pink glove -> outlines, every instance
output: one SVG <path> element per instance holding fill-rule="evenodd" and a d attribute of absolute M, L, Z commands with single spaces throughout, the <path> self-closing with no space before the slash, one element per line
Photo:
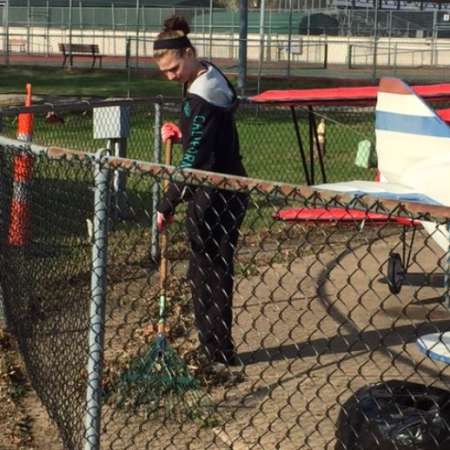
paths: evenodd
<path fill-rule="evenodd" d="M 165 145 L 170 138 L 175 143 L 177 143 L 181 141 L 182 135 L 180 128 L 174 123 L 170 122 L 165 122 L 161 128 L 161 132 L 162 140 Z"/>
<path fill-rule="evenodd" d="M 166 216 L 158 211 L 157 212 L 157 227 L 159 232 L 164 232 L 167 226 L 173 223 L 174 217 L 170 215 L 171 216 Z"/>

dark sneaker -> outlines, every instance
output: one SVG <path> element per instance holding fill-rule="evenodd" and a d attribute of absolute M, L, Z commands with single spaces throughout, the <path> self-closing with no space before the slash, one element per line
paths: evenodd
<path fill-rule="evenodd" d="M 232 355 L 221 355 L 213 359 L 214 364 L 215 363 L 219 363 L 232 367 L 242 367 L 243 365 L 242 361 L 239 358 L 235 353 L 230 354 Z"/>
<path fill-rule="evenodd" d="M 226 384 L 235 384 L 244 381 L 244 366 L 240 360 L 236 357 L 228 359 L 226 363 L 224 362 L 216 361 L 211 363 L 207 368 L 207 373 L 213 377 L 218 382 Z"/>
<path fill-rule="evenodd" d="M 243 363 L 242 362 L 237 355 L 234 355 L 226 361 L 225 364 L 231 367 L 243 367 Z"/>

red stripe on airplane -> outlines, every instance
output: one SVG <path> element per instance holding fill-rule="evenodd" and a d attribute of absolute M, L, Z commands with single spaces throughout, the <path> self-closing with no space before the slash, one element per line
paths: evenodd
<path fill-rule="evenodd" d="M 274 218 L 278 220 L 289 221 L 313 221 L 334 221 L 343 222 L 366 221 L 382 223 L 390 222 L 408 226 L 418 225 L 420 222 L 407 217 L 391 216 L 387 214 L 377 213 L 358 210 L 354 209 L 336 208 L 286 208 L 275 214 Z"/>

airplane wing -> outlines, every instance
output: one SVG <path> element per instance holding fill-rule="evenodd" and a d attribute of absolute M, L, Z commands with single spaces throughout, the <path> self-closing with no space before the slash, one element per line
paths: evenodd
<path fill-rule="evenodd" d="M 352 208 L 339 208 L 333 207 L 327 208 L 305 207 L 297 208 L 286 208 L 276 213 L 275 218 L 279 220 L 288 221 L 316 221 L 327 222 L 331 221 L 350 222 L 360 221 L 382 223 L 391 222 L 407 226 L 420 225 L 419 221 L 404 217 L 397 216 L 360 210 Z M 424 194 L 417 192 L 411 187 L 396 183 L 380 182 L 375 182 L 360 180 L 343 182 L 322 184 L 313 186 L 317 190 L 333 191 L 337 193 L 344 193 L 360 197 L 368 194 L 374 197 L 391 200 L 437 204 L 437 202 Z"/>
<path fill-rule="evenodd" d="M 352 208 L 335 208 L 337 207 L 323 208 L 301 207 L 299 208 L 285 208 L 274 214 L 274 219 L 289 222 L 342 222 L 352 223 L 359 222 L 378 224 L 388 223 L 387 222 L 399 224 L 406 226 L 419 226 L 420 222 L 409 217 L 395 216 L 385 214 L 359 210 Z"/>
<path fill-rule="evenodd" d="M 419 192 L 415 188 L 397 183 L 356 180 L 352 181 L 314 185 L 314 189 L 321 190 L 334 191 L 353 195 L 357 197 L 369 194 L 369 195 L 383 199 L 400 201 L 417 202 L 433 205 L 439 205 L 440 203 L 423 193 Z"/>
<path fill-rule="evenodd" d="M 349 222 L 355 222 L 359 221 L 381 223 L 395 223 L 405 226 L 422 226 L 446 253 L 449 249 L 449 233 L 446 226 L 427 221 L 417 220 L 405 217 L 359 210 L 352 208 L 322 208 L 301 207 L 297 208 L 286 208 L 277 212 L 273 218 L 284 221 L 297 221 L 328 222 L 332 221 Z M 313 187 L 319 190 L 324 190 L 353 195 L 357 197 L 368 195 L 382 199 L 386 199 L 398 201 L 417 202 L 425 204 L 436 205 L 443 204 L 409 186 L 396 183 L 355 180 L 346 182 L 321 184 Z"/>

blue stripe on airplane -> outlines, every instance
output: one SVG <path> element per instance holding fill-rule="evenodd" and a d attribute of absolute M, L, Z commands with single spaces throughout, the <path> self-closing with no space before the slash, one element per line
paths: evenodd
<path fill-rule="evenodd" d="M 407 133 L 417 135 L 424 135 L 438 137 L 450 137 L 450 128 L 436 116 L 427 117 L 423 116 L 418 116 L 380 111 L 376 111 L 376 129 L 397 132 Z"/>

